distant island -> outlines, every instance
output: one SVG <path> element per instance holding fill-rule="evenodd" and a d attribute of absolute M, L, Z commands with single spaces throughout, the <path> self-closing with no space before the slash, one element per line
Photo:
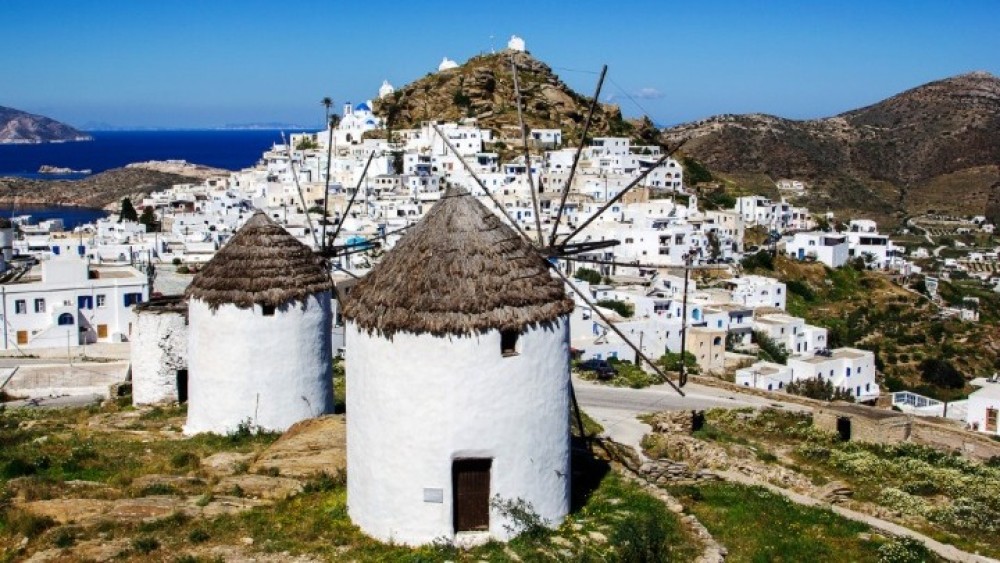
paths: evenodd
<path fill-rule="evenodd" d="M 91 141 L 92 137 L 70 126 L 47 117 L 33 114 L 12 108 L 0 106 L 0 144 L 33 144 L 78 141 Z"/>
<path fill-rule="evenodd" d="M 38 173 L 43 174 L 63 175 L 70 174 L 92 174 L 92 169 L 75 170 L 67 167 L 61 167 L 49 165 L 44 165 L 39 168 Z"/>

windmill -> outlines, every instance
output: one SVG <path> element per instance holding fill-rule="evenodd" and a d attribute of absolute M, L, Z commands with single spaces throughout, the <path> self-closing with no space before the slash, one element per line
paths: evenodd
<path fill-rule="evenodd" d="M 578 242 L 574 241 L 587 227 L 620 200 L 632 189 L 641 184 L 648 175 L 663 164 L 681 147 L 683 143 L 669 150 L 661 144 L 662 155 L 600 207 L 595 213 L 566 233 L 560 233 L 567 199 L 593 119 L 608 67 L 603 65 L 588 111 L 568 176 L 559 194 L 559 204 L 548 240 L 542 231 L 538 189 L 531 172 L 531 157 L 520 86 L 517 63 L 512 56 L 510 63 L 522 145 L 521 150 L 525 160 L 528 184 L 535 221 L 535 237 L 530 236 L 511 215 L 486 186 L 473 168 L 438 125 L 432 122 L 431 126 L 446 147 L 512 228 L 546 261 L 554 275 L 559 278 L 630 348 L 635 352 L 637 360 L 644 362 L 681 396 L 685 395 L 681 388 L 687 382 L 682 360 L 681 375 L 676 383 L 621 330 L 604 314 L 587 293 L 577 287 L 570 278 L 555 264 L 561 260 L 625 267 L 662 268 L 662 265 L 615 261 L 583 256 L 590 252 L 616 246 L 621 243 L 616 240 L 588 241 Z M 330 238 L 324 237 L 320 253 L 339 269 L 354 277 L 358 277 L 336 263 L 338 259 L 365 250 L 367 245 L 400 233 L 412 227 L 415 223 L 365 239 L 364 244 L 331 245 L 343 227 L 343 220 L 349 213 L 362 186 L 370 164 L 375 155 L 374 151 L 369 157 L 358 183 L 336 228 Z M 690 252 L 685 258 L 685 281 L 693 256 Z M 682 342 L 686 332 L 686 319 L 682 319 Z M 578 423 L 582 424 L 577 407 Z M 684 304 L 687 299 L 685 284 Z M 576 407 L 575 395 L 572 401 Z"/>

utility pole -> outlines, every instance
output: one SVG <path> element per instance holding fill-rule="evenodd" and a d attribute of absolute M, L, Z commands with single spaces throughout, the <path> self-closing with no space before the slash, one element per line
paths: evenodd
<path fill-rule="evenodd" d="M 685 360 L 686 346 L 687 320 L 687 306 L 689 273 L 689 269 L 693 258 L 693 254 L 690 250 L 681 257 L 684 261 L 684 280 L 682 300 L 682 317 L 680 359 L 680 372 L 678 383 L 680 387 L 686 386 L 687 381 L 686 364 Z"/>

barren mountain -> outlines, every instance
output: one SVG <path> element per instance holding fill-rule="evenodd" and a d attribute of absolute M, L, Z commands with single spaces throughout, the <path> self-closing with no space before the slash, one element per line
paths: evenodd
<path fill-rule="evenodd" d="M 163 190 L 180 183 L 200 182 L 199 177 L 185 176 L 140 168 L 119 168 L 110 170 L 79 180 L 40 180 L 6 177 L 0 177 L 0 205 L 71 205 L 87 207 L 107 207 L 116 209 L 122 197 L 129 197 L 136 203 L 150 193 Z"/>
<path fill-rule="evenodd" d="M 790 120 L 763 114 L 723 115 L 666 129 L 664 137 L 670 145 L 686 140 L 683 151 L 716 171 L 735 175 L 764 174 L 774 179 L 790 176 L 815 183 L 834 209 L 857 198 L 873 206 L 889 205 L 898 210 L 923 213 L 921 206 L 934 204 L 936 210 L 982 213 L 992 183 L 999 178 L 996 166 L 1000 161 L 1000 79 L 988 73 L 976 72 L 933 82 L 907 91 L 873 105 L 828 118 L 813 120 Z M 959 190 L 942 199 L 938 193 L 945 185 Z"/>
<path fill-rule="evenodd" d="M 562 128 L 565 142 L 572 142 L 581 133 L 591 100 L 572 90 L 553 73 L 552 69 L 525 52 L 505 50 L 498 53 L 476 56 L 457 68 L 430 74 L 403 87 L 387 98 L 374 102 L 376 114 L 387 119 L 393 129 L 416 127 L 425 120 L 457 120 L 468 117 L 477 118 L 479 126 L 491 129 L 502 138 L 516 138 L 519 134 L 511 60 L 516 63 L 523 102 L 525 123 L 531 128 Z M 590 131 L 591 136 L 628 134 L 633 127 L 623 119 L 619 108 L 614 105 L 598 104 Z"/>
<path fill-rule="evenodd" d="M 76 141 L 91 140 L 90 136 L 72 127 L 44 116 L 32 114 L 11 108 L 0 106 L 0 144 L 19 143 L 37 143 L 57 141 Z"/>

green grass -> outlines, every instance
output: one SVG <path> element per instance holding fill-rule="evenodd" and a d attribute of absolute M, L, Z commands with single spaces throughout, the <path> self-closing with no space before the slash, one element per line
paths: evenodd
<path fill-rule="evenodd" d="M 667 510 L 661 501 L 610 471 L 607 464 L 577 450 L 574 458 L 572 510 L 565 523 L 555 530 L 544 528 L 521 536 L 504 545 L 496 542 L 465 552 L 444 544 L 415 548 L 378 542 L 364 535 L 348 518 L 345 474 L 318 476 L 305 484 L 300 495 L 242 513 L 202 519 L 177 514 L 156 521 L 137 523 L 105 521 L 89 526 L 59 526 L 50 519 L 34 516 L 17 507 L 8 480 L 22 476 L 17 489 L 29 499 L 71 498 L 81 493 L 64 482 L 78 478 L 106 483 L 97 496 L 110 499 L 147 494 L 189 495 L 202 506 L 211 501 L 211 480 L 199 470 L 200 459 L 217 452 L 257 452 L 278 438 L 273 434 L 256 434 L 246 429 L 231 436 L 201 435 L 185 439 L 162 439 L 155 431 L 175 426 L 183 409 L 165 408 L 132 413 L 132 409 L 113 405 L 86 409 L 0 411 L 0 539 L 0 561 L 20 560 L 42 549 L 71 547 L 85 542 L 122 540 L 126 550 L 122 558 L 137 560 L 195 561 L 204 550 L 216 545 L 243 546 L 245 537 L 255 540 L 247 552 L 302 554 L 330 561 L 507 561 L 513 552 L 524 561 L 693 561 L 701 550 L 698 540 L 689 534 L 678 517 Z M 184 492 L 169 485 L 155 484 L 140 490 L 132 484 L 137 477 L 150 474 L 201 475 L 207 481 Z M 601 426 L 585 416 L 584 423 L 588 433 L 600 433 Z M 591 533 L 605 537 L 603 541 L 592 540 Z M 23 537 L 29 540 L 23 552 L 20 546 Z M 146 429 L 150 435 L 135 434 Z"/>
<path fill-rule="evenodd" d="M 877 550 L 881 542 L 864 538 L 859 534 L 871 534 L 869 526 L 843 518 L 826 509 L 801 506 L 765 489 L 728 483 L 710 483 L 696 486 L 677 486 L 667 488 L 685 507 L 687 511 L 695 515 L 717 540 L 729 550 L 728 562 L 804 562 L 808 561 L 839 562 L 878 562 Z"/>

